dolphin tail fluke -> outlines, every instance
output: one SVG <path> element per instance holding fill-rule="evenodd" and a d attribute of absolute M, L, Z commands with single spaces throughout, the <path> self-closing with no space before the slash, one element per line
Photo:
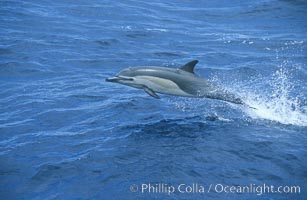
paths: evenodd
<path fill-rule="evenodd" d="M 244 106 L 245 106 L 245 107 L 257 110 L 257 108 L 251 106 L 245 103 L 240 104 Z"/>
<path fill-rule="evenodd" d="M 253 109 L 257 109 L 256 108 L 251 106 L 247 104 L 240 98 L 235 98 L 228 101 L 236 104 L 242 105 L 249 108 Z"/>
<path fill-rule="evenodd" d="M 248 107 L 252 109 L 258 110 L 257 109 L 257 108 L 247 105 L 246 106 Z"/>

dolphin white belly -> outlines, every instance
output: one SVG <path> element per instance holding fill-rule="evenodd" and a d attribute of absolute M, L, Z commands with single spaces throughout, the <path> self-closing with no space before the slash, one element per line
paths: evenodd
<path fill-rule="evenodd" d="M 180 96 L 182 96 L 191 97 L 192 95 L 185 92 L 174 82 L 170 80 L 162 78 L 151 76 L 136 76 L 135 79 L 135 81 L 139 83 L 144 85 L 158 93 L 169 94 Z"/>

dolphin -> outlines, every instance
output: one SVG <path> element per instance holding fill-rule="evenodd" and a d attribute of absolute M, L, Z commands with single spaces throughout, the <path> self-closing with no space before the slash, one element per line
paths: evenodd
<path fill-rule="evenodd" d="M 108 82 L 112 82 L 121 84 L 144 90 L 148 94 L 153 97 L 159 99 L 160 97 L 157 93 L 179 96 L 187 97 L 216 99 L 225 101 L 230 102 L 236 104 L 245 104 L 239 97 L 232 93 L 202 78 L 195 74 L 194 69 L 199 60 L 194 60 L 187 63 L 179 68 L 175 69 L 163 67 L 148 66 L 142 67 L 138 67 L 128 68 L 121 71 L 114 77 L 108 78 L 105 80 Z"/>

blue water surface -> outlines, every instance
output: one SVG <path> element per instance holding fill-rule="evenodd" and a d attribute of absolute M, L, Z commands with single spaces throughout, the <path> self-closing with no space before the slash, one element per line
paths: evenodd
<path fill-rule="evenodd" d="M 20 200 L 65 199 L 272 199 L 306 199 L 307 193 L 307 103 L 306 99 L 307 61 L 307 4 L 305 0 L 184 1 L 96 0 L 87 1 L 75 0 L 0 0 L 0 199 Z M 195 58 L 200 61 L 195 70 L 197 74 L 240 96 L 245 102 L 257 109 L 252 109 L 216 100 L 187 98 L 162 95 L 160 100 L 152 98 L 143 91 L 112 83 L 105 82 L 105 78 L 112 76 L 128 66 L 161 66 L 175 68 Z M 300 193 L 229 193 L 214 191 L 216 184 L 232 186 L 249 185 L 300 186 Z M 141 191 L 142 184 L 177 186 L 181 184 L 191 185 L 196 184 L 205 186 L 206 193 L 192 192 L 181 193 L 177 190 L 173 193 Z M 207 191 L 211 184 L 213 190 Z"/>

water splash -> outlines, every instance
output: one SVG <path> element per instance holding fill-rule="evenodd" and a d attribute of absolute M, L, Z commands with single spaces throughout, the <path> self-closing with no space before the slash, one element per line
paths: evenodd
<path fill-rule="evenodd" d="M 233 75 L 230 71 L 224 78 L 221 74 L 211 76 L 210 81 L 219 85 L 229 91 L 240 96 L 245 103 L 254 109 L 249 108 L 245 106 L 232 104 L 221 101 L 206 99 L 195 99 L 174 97 L 169 100 L 179 111 L 190 113 L 200 113 L 204 116 L 215 116 L 227 120 L 237 118 L 249 121 L 252 119 L 263 120 L 268 120 L 287 125 L 307 126 L 307 110 L 305 93 L 306 89 L 301 76 L 302 68 L 287 61 L 285 61 L 279 66 L 278 66 L 273 74 L 265 75 L 257 74 L 244 68 L 242 71 L 235 71 Z M 233 110 L 229 110 L 229 108 L 233 108 Z"/>
<path fill-rule="evenodd" d="M 290 70 L 285 69 L 286 62 L 273 74 L 272 79 L 264 78 L 258 80 L 262 83 L 262 87 L 258 88 L 241 89 L 241 94 L 245 102 L 249 105 L 257 109 L 245 109 L 244 112 L 246 112 L 249 117 L 256 119 L 266 119 L 278 122 L 283 124 L 287 124 L 302 126 L 307 126 L 307 122 L 306 107 L 303 103 L 304 101 L 304 92 L 296 91 L 298 83 L 291 78 L 292 74 Z M 303 85 L 301 85 L 300 90 L 304 90 Z"/>

